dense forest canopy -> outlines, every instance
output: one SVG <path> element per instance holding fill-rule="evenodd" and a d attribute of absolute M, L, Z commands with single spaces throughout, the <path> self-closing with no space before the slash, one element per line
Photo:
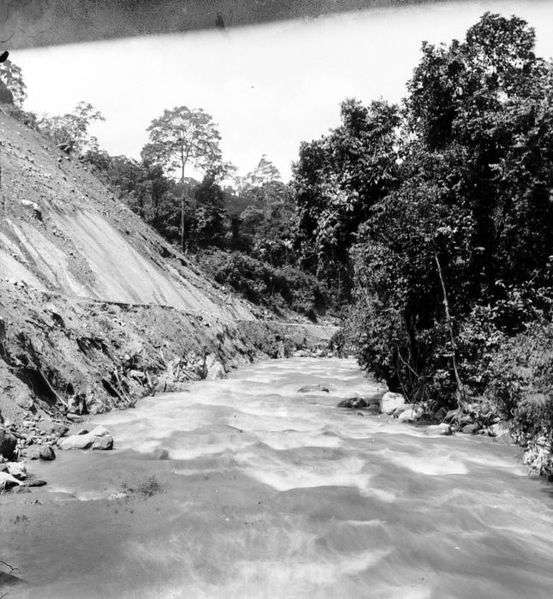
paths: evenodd
<path fill-rule="evenodd" d="M 139 161 L 106 154 L 87 133 L 90 122 L 103 117 L 87 103 L 80 103 L 72 114 L 39 118 L 22 111 L 25 89 L 20 70 L 11 63 L 0 66 L 0 76 L 15 97 L 14 113 L 52 138 L 64 150 L 80 157 L 136 212 L 164 236 L 195 258 L 216 280 L 260 304 L 285 315 L 295 311 L 316 320 L 325 314 L 342 315 L 343 330 L 336 340 L 336 348 L 354 348 L 363 367 L 434 413 L 450 408 L 492 410 L 511 421 L 519 441 L 541 459 L 534 461 L 539 472 L 552 475 L 553 405 L 552 401 L 553 363 L 551 304 L 553 293 L 553 64 L 535 55 L 535 32 L 523 19 L 487 13 L 458 41 L 440 45 L 424 43 L 404 100 L 399 106 L 380 99 L 366 104 L 351 98 L 341 103 L 341 124 L 318 139 L 302 143 L 289 185 L 265 155 L 247 176 L 239 179 L 221 154 L 219 130 L 213 118 L 202 110 L 179 106 L 165 112 L 149 126 L 150 138 Z M 199 182 L 185 175 L 191 164 L 204 176 Z"/>

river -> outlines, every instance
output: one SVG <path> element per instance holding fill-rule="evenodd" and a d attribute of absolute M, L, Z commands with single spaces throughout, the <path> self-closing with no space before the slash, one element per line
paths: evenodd
<path fill-rule="evenodd" d="M 474 436 L 430 437 L 421 428 L 336 408 L 340 398 L 377 390 L 351 360 L 298 358 L 265 362 L 239 370 L 225 380 L 191 384 L 190 391 L 142 400 L 136 409 L 95 417 L 92 422 L 109 427 L 117 446 L 113 452 L 59 452 L 57 461 L 33 465 L 32 470 L 50 483 L 33 493 L 0 495 L 0 558 L 17 567 L 13 585 L 0 589 L 8 598 L 25 597 L 41 599 L 238 598 L 498 599 L 515 598 L 550 599 L 553 595 L 553 487 L 527 477 L 517 449 Z M 328 384 L 331 393 L 297 393 L 302 384 Z"/>

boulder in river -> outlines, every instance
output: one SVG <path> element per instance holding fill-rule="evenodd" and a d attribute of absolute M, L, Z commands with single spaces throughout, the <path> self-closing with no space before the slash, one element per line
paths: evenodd
<path fill-rule="evenodd" d="M 419 408 L 414 406 L 410 406 L 410 407 L 402 411 L 398 416 L 398 420 L 402 422 L 414 422 L 420 418 L 422 414 L 422 410 Z"/>
<path fill-rule="evenodd" d="M 92 450 L 112 450 L 114 442 L 112 435 L 104 435 L 95 437 L 91 447 Z"/>
<path fill-rule="evenodd" d="M 330 391 L 329 387 L 321 384 L 315 384 L 311 385 L 308 385 L 304 386 L 299 389 L 298 388 L 298 393 L 311 393 L 322 392 L 329 393 Z"/>
<path fill-rule="evenodd" d="M 380 412 L 384 414 L 392 414 L 396 410 L 407 404 L 403 395 L 397 393 L 387 392 L 382 397 L 380 400 Z"/>
<path fill-rule="evenodd" d="M 37 460 L 39 459 L 47 461 L 53 461 L 56 457 L 54 450 L 50 446 L 46 445 L 47 446 L 33 447 L 32 449 L 27 451 L 26 456 L 31 460 Z"/>
<path fill-rule="evenodd" d="M 353 397 L 347 398 L 339 402 L 340 403 L 336 406 L 340 408 L 356 409 L 360 409 L 368 407 L 367 402 L 362 398 L 358 396 Z"/>
<path fill-rule="evenodd" d="M 440 424 L 428 426 L 426 430 L 426 434 L 431 435 L 442 435 L 446 436 L 454 434 L 451 427 L 446 423 L 440 423 Z"/>
<path fill-rule="evenodd" d="M 81 434 L 73 435 L 60 439 L 58 443 L 59 447 L 63 450 L 78 449 L 86 449 L 109 450 L 113 448 L 113 439 L 106 428 L 102 426 L 97 426 L 91 431 L 85 434 Z"/>

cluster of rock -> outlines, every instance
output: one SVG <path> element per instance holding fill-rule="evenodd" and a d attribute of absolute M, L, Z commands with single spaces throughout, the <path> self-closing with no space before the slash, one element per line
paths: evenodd
<path fill-rule="evenodd" d="M 28 476 L 25 464 L 18 461 L 18 445 L 19 439 L 14 435 L 10 429 L 0 425 L 0 492 L 16 487 L 21 487 L 42 486 L 45 482 Z"/>
<path fill-rule="evenodd" d="M 17 424 L 7 420 L 3 423 L 2 428 L 4 435 L 8 436 L 14 439 L 15 443 L 14 450 L 14 455 L 18 457 L 25 457 L 32 460 L 37 459 L 51 460 L 56 458 L 53 448 L 57 441 L 62 436 L 68 431 L 68 427 L 59 421 L 46 420 L 40 415 L 27 412 L 26 417 Z M 0 455 L 6 457 L 6 453 L 0 449 Z"/>
<path fill-rule="evenodd" d="M 326 357 L 330 358 L 335 357 L 335 353 L 326 347 L 319 346 L 312 348 L 306 348 L 298 349 L 292 353 L 293 357 L 306 357 L 321 358 Z M 285 357 L 284 355 L 281 357 Z"/>
<path fill-rule="evenodd" d="M 26 419 L 16 425 L 7 420 L 0 424 L 0 492 L 16 487 L 32 487 L 46 485 L 45 481 L 36 479 L 28 475 L 25 461 L 32 460 L 41 460 L 50 461 L 56 458 L 55 447 L 63 450 L 78 449 L 109 450 L 113 448 L 114 441 L 108 430 L 102 426 L 97 426 L 89 432 L 86 428 L 82 428 L 72 435 L 67 435 L 69 427 L 61 421 L 49 421 L 39 415 L 28 414 Z"/>
<path fill-rule="evenodd" d="M 380 414 L 391 416 L 401 422 L 426 424 L 426 433 L 430 435 L 450 435 L 457 431 L 466 434 L 478 434 L 493 437 L 503 442 L 511 442 L 511 438 L 508 424 L 490 410 L 483 409 L 480 404 L 470 404 L 463 410 L 456 409 L 448 411 L 442 408 L 434 413 L 429 413 L 421 405 L 408 403 L 403 395 L 398 393 L 388 392 L 365 397 L 356 396 L 342 400 L 337 407 L 359 410 L 375 415 Z"/>
<path fill-rule="evenodd" d="M 100 425 L 89 431 L 85 428 L 81 429 L 75 434 L 59 439 L 58 446 L 63 450 L 79 449 L 84 450 L 88 449 L 97 450 L 112 450 L 114 443 L 113 438 L 105 427 Z"/>

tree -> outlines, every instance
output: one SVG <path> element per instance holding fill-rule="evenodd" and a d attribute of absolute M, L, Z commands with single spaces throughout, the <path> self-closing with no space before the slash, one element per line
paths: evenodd
<path fill-rule="evenodd" d="M 225 194 L 221 187 L 217 184 L 213 173 L 207 173 L 200 185 L 195 189 L 196 211 L 196 232 L 198 246 L 204 248 L 210 246 L 223 247 L 225 239 Z"/>
<path fill-rule="evenodd" d="M 170 175 L 179 174 L 182 187 L 180 241 L 181 248 L 185 249 L 185 193 L 184 189 L 186 168 L 190 165 L 205 172 L 222 166 L 222 156 L 219 145 L 220 135 L 216 125 L 213 121 L 212 117 L 201 109 L 190 109 L 184 105 L 170 110 L 166 109 L 161 116 L 153 120 L 147 130 L 149 134 L 149 142 L 142 150 L 143 159 L 162 166 L 166 173 Z"/>
<path fill-rule="evenodd" d="M 9 59 L 0 64 L 0 79 L 7 87 L 13 96 L 15 106 L 21 109 L 27 96 L 26 87 L 23 79 L 21 67 L 19 67 Z"/>
<path fill-rule="evenodd" d="M 84 157 L 87 163 L 91 164 L 100 178 L 110 187 L 117 196 L 169 241 L 178 243 L 179 235 L 179 192 L 175 181 L 166 177 L 161 167 L 152 163 L 135 161 L 124 156 L 110 156 L 107 152 L 98 150 L 89 150 Z"/>
<path fill-rule="evenodd" d="M 373 102 L 367 107 L 354 100 L 346 100 L 341 107 L 341 125 L 328 135 L 309 143 L 301 143 L 299 161 L 294 165 L 292 185 L 296 201 L 298 224 L 296 243 L 304 263 L 309 270 L 333 285 L 337 285 L 339 295 L 349 293 L 350 266 L 349 250 L 354 242 L 359 225 L 367 219 L 371 207 L 397 185 L 397 169 L 396 132 L 399 122 L 398 108 L 381 101 Z"/>
<path fill-rule="evenodd" d="M 105 120 L 101 113 L 94 108 L 89 102 L 80 101 L 73 111 L 60 116 L 43 116 L 38 122 L 38 126 L 41 132 L 48 137 L 61 149 L 69 154 L 83 154 L 89 150 L 98 150 L 98 142 L 96 138 L 90 135 L 89 130 L 91 124 L 95 122 Z"/>
<path fill-rule="evenodd" d="M 354 248 L 356 321 L 362 363 L 412 398 L 462 405 L 466 391 L 477 395 L 486 391 L 486 364 L 493 338 L 520 333 L 536 315 L 551 317 L 553 234 L 553 119 L 553 65 L 534 55 L 534 32 L 523 20 L 486 13 L 461 42 L 454 40 L 448 47 L 423 44 L 421 60 L 410 83 L 398 145 L 397 186 L 368 207 L 365 223 L 358 229 Z M 335 245 L 323 246 L 325 255 L 332 255 Z M 315 211 L 314 224 L 322 219 Z"/>

